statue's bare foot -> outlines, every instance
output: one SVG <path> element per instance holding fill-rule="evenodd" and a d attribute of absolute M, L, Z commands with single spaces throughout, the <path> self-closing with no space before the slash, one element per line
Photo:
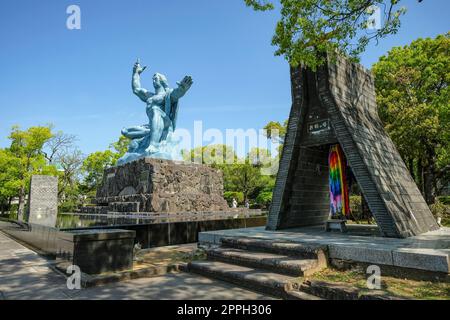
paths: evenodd
<path fill-rule="evenodd" d="M 150 145 L 146 150 L 147 153 L 152 154 L 158 152 L 159 150 L 156 146 L 152 145 Z"/>

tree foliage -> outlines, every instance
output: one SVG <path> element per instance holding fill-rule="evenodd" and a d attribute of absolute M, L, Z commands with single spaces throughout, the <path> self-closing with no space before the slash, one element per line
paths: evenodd
<path fill-rule="evenodd" d="M 448 85 L 450 76 L 450 33 L 433 39 L 418 39 L 407 46 L 393 48 L 374 65 L 372 70 L 375 76 L 375 83 L 380 117 L 384 121 L 386 129 L 392 138 L 425 195 L 427 202 L 432 203 L 440 185 L 448 184 L 450 161 L 450 93 Z"/>
<path fill-rule="evenodd" d="M 53 136 L 51 130 L 51 126 L 35 126 L 25 130 L 21 130 L 18 126 L 14 126 L 9 137 L 11 141 L 10 147 L 1 151 L 4 158 L 0 163 L 0 174 L 5 181 L 5 185 L 0 190 L 4 197 L 8 197 L 17 196 L 19 200 L 19 217 L 24 214 L 24 203 L 31 176 L 34 174 L 40 174 L 57 175 L 57 171 L 55 167 L 47 164 L 43 151 L 45 145 Z"/>
<path fill-rule="evenodd" d="M 113 165 L 115 160 L 115 155 L 110 149 L 105 151 L 100 151 L 92 153 L 86 157 L 82 165 L 82 169 L 85 175 L 84 177 L 83 184 L 84 189 L 89 193 L 95 191 L 99 186 L 103 179 L 103 174 L 105 169 Z"/>
<path fill-rule="evenodd" d="M 396 33 L 400 26 L 400 17 L 405 13 L 406 9 L 398 6 L 399 0 L 280 0 L 281 8 L 281 18 L 277 24 L 272 44 L 277 47 L 275 54 L 284 56 L 293 67 L 303 63 L 313 69 L 324 63 L 324 52 L 333 55 L 337 52 L 343 53 L 357 60 L 359 54 L 364 51 L 370 41 L 378 41 L 388 35 Z M 274 4 L 266 0 L 245 0 L 246 5 L 258 11 L 264 11 L 274 9 Z M 374 18 L 378 7 L 380 11 L 380 18 L 384 17 L 378 26 Z"/>
<path fill-rule="evenodd" d="M 201 160 L 201 163 L 220 169 L 223 173 L 225 197 L 230 202 L 232 198 L 236 198 L 239 203 L 243 203 L 246 200 L 250 200 L 255 201 L 260 192 L 269 191 L 273 188 L 275 181 L 275 175 L 265 175 L 267 171 L 261 170 L 266 167 L 270 167 L 273 160 L 270 153 L 267 149 L 257 148 L 252 148 L 245 157 L 239 158 L 231 146 L 220 144 L 214 144 L 183 151 L 183 156 L 185 161 L 197 161 Z M 265 205 L 267 202 L 261 203 L 261 205 Z"/>
<path fill-rule="evenodd" d="M 115 142 L 111 144 L 110 143 L 109 149 L 114 151 L 114 163 L 116 163 L 118 159 L 122 157 L 128 150 L 130 139 L 124 136 L 120 136 L 120 138 Z"/>
<path fill-rule="evenodd" d="M 278 143 L 283 143 L 286 133 L 288 120 L 284 120 L 283 124 L 277 121 L 271 121 L 267 123 L 264 127 L 265 132 L 266 130 L 266 135 L 268 139 L 275 139 Z"/>

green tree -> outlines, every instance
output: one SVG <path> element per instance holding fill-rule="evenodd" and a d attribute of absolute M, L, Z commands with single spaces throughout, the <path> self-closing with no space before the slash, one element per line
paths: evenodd
<path fill-rule="evenodd" d="M 384 121 L 386 129 L 392 138 L 425 196 L 427 203 L 433 203 L 441 181 L 441 185 L 447 185 L 449 180 L 450 155 L 450 92 L 448 87 L 450 75 L 450 34 L 440 35 L 434 39 L 418 39 L 407 46 L 393 48 L 374 65 L 372 69 L 375 76 L 375 84 L 380 117 Z"/>
<path fill-rule="evenodd" d="M 110 143 L 109 149 L 114 151 L 114 164 L 116 163 L 118 159 L 122 157 L 128 150 L 130 139 L 124 136 L 120 136 L 120 138 L 115 142 L 111 144 Z"/>
<path fill-rule="evenodd" d="M 10 210 L 11 204 L 12 199 L 17 195 L 21 185 L 20 176 L 20 163 L 19 159 L 14 156 L 8 149 L 0 149 L 0 199 L 1 213 L 4 214 L 6 210 Z"/>
<path fill-rule="evenodd" d="M 193 149 L 189 150 L 183 150 L 182 152 L 183 160 L 188 161 L 200 162 L 200 158 L 202 164 L 210 165 L 217 168 L 227 163 L 233 163 L 237 161 L 237 156 L 233 149 L 233 147 L 222 144 L 213 144 L 205 146 L 197 147 Z"/>
<path fill-rule="evenodd" d="M 116 164 L 119 158 L 121 158 L 127 151 L 130 140 L 122 135 L 117 141 L 110 144 L 108 149 L 104 151 L 100 151 L 92 153 L 85 158 L 81 167 L 81 171 L 83 178 L 81 183 L 78 189 L 81 194 L 86 195 L 92 195 L 102 182 L 105 169 Z"/>
<path fill-rule="evenodd" d="M 400 16 L 404 14 L 406 9 L 398 6 L 399 0 L 280 0 L 281 8 L 281 18 L 276 27 L 275 34 L 272 40 L 272 44 L 277 47 L 275 54 L 284 56 L 292 66 L 303 64 L 314 69 L 324 63 L 323 53 L 334 54 L 338 51 L 356 59 L 360 53 L 364 51 L 370 41 L 378 41 L 388 35 L 396 33 L 400 26 Z M 247 5 L 258 11 L 271 10 L 275 8 L 273 1 L 261 0 L 244 0 Z M 379 26 L 373 24 L 377 21 L 372 18 L 376 8 L 382 8 L 384 17 Z"/>
<path fill-rule="evenodd" d="M 58 153 L 55 161 L 59 169 L 59 179 L 58 190 L 59 206 L 61 211 L 73 211 L 78 206 L 80 198 L 79 186 L 81 174 L 81 170 L 84 159 L 82 152 L 76 147 L 69 149 L 65 149 Z"/>
<path fill-rule="evenodd" d="M 202 163 L 220 169 L 223 173 L 225 197 L 229 200 L 235 198 L 240 202 L 251 199 L 255 199 L 261 190 L 272 190 L 275 179 L 274 175 L 268 176 L 261 174 L 267 172 L 261 169 L 271 167 L 273 160 L 270 153 L 267 149 L 252 148 L 244 159 L 239 159 L 231 146 L 220 144 L 216 144 L 193 148 L 192 150 L 183 150 L 183 157 L 186 161 L 190 161 L 202 158 Z M 239 200 L 241 197 L 237 195 L 242 195 L 242 200 Z"/>
<path fill-rule="evenodd" d="M 82 190 L 87 193 L 91 193 L 97 189 L 100 185 L 103 179 L 103 174 L 105 169 L 115 164 L 116 158 L 115 153 L 110 150 L 105 151 L 101 151 L 95 152 L 86 157 L 87 158 L 83 161 L 82 168 L 84 175 Z"/>
<path fill-rule="evenodd" d="M 285 120 L 282 125 L 280 122 L 276 121 L 271 121 L 267 123 L 264 127 L 265 132 L 266 130 L 266 135 L 268 139 L 274 139 L 278 142 L 282 144 L 286 135 L 287 125 L 288 120 Z"/>
<path fill-rule="evenodd" d="M 51 126 L 41 126 L 31 127 L 25 131 L 20 130 L 19 126 L 14 126 L 9 137 L 11 144 L 8 150 L 12 158 L 14 158 L 13 162 L 15 166 L 14 173 L 12 176 L 14 182 L 13 185 L 17 187 L 18 205 L 18 218 L 23 219 L 24 213 L 25 199 L 30 179 L 33 174 L 46 174 L 57 175 L 56 168 L 47 164 L 43 151 L 44 146 L 52 137 Z"/>
<path fill-rule="evenodd" d="M 244 196 L 244 201 L 249 200 L 251 196 L 256 196 L 257 191 L 263 187 L 263 182 L 261 172 L 261 166 L 252 162 L 248 155 L 244 160 L 245 161 L 240 161 L 233 164 L 227 164 L 222 167 L 224 174 L 224 189 L 227 191 L 232 191 L 241 192 Z"/>
<path fill-rule="evenodd" d="M 272 201 L 273 191 L 261 191 L 256 198 L 256 203 L 260 205 L 260 206 L 267 207 L 265 208 L 269 207 Z"/>
<path fill-rule="evenodd" d="M 75 143 L 77 139 L 76 136 L 59 131 L 58 131 L 46 142 L 43 153 L 48 163 L 55 165 L 58 169 L 58 197 L 60 210 L 63 208 L 73 211 L 76 207 L 79 199 L 78 192 L 78 187 L 80 176 L 82 163 L 84 158 L 82 153 L 78 148 Z"/>

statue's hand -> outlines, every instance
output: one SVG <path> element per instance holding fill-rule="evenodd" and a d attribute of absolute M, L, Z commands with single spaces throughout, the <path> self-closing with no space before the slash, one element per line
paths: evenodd
<path fill-rule="evenodd" d="M 192 77 L 190 76 L 185 76 L 181 82 L 177 82 L 178 85 L 182 90 L 187 91 L 192 86 L 193 82 Z"/>
<path fill-rule="evenodd" d="M 146 66 L 142 67 L 141 66 L 139 61 L 137 61 L 134 65 L 133 69 L 133 73 L 136 74 L 136 73 L 140 75 L 146 68 Z"/>

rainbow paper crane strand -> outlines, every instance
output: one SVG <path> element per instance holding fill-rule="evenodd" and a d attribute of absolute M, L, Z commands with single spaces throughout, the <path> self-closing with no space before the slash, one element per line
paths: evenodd
<path fill-rule="evenodd" d="M 330 204 L 331 216 L 335 218 L 339 217 L 344 216 L 348 217 L 350 213 L 349 202 L 348 185 L 346 179 L 346 167 L 345 158 L 340 145 L 333 145 L 330 150 L 329 157 L 329 172 Z"/>

